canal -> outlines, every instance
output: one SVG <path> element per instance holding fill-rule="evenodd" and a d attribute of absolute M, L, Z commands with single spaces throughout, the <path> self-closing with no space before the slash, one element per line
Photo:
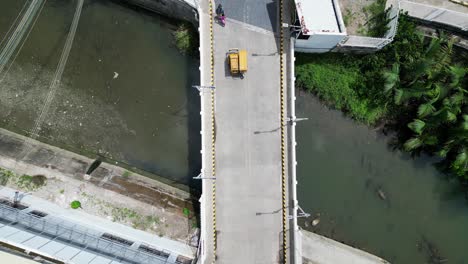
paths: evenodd
<path fill-rule="evenodd" d="M 190 86 L 199 82 L 198 61 L 177 51 L 171 39 L 178 22 L 109 0 L 86 0 L 84 5 L 75 39 L 61 82 L 39 132 L 38 139 L 94 157 L 101 155 L 111 160 L 139 168 L 175 181 L 187 184 L 200 171 L 200 126 L 198 93 Z M 297 124 L 298 190 L 300 205 L 313 216 L 299 222 L 304 228 L 374 253 L 394 263 L 445 263 L 468 264 L 468 227 L 468 207 L 456 181 L 449 180 L 435 170 L 429 157 L 413 158 L 388 146 L 388 138 L 343 116 L 340 112 L 327 109 L 310 94 L 297 92 L 297 116 L 310 118 Z M 74 13 L 75 1 L 47 0 L 36 23 L 8 70 L 0 75 L 0 122 L 3 127 L 24 134 L 28 134 L 44 105 Z M 26 0 L 5 0 L 0 2 L 0 35 L 3 39 Z M 321 219 L 316 227 L 311 226 L 312 219 Z"/>
<path fill-rule="evenodd" d="M 304 218 L 299 224 L 304 228 L 368 251 L 396 264 L 421 263 L 444 263 L 463 264 L 468 263 L 468 227 L 468 206 L 456 180 L 448 180 L 433 167 L 431 158 L 425 157 L 412 158 L 407 154 L 392 149 L 389 145 L 389 139 L 380 133 L 346 118 L 340 111 L 330 110 L 324 106 L 313 96 L 304 92 L 297 92 L 297 116 L 310 118 L 297 124 L 298 189 L 298 197 L 301 207 L 312 215 L 305 224 Z M 314 219 L 320 219 L 319 224 L 314 227 L 310 222 Z"/>
<path fill-rule="evenodd" d="M 121 165 L 136 167 L 181 183 L 188 184 L 190 178 L 199 174 L 200 162 L 200 138 L 199 99 L 198 92 L 191 86 L 199 82 L 198 60 L 179 53 L 175 46 L 172 35 L 179 22 L 168 19 L 115 1 L 101 0 L 85 0 L 72 48 L 62 78 L 38 133 L 38 139 L 93 157 L 102 156 Z M 10 67 L 2 76 L 0 103 L 0 119 L 3 127 L 25 134 L 32 130 L 46 100 L 75 11 L 76 1 L 47 0 L 33 28 Z M 3 38 L 26 1 L 6 0 L 0 2 L 0 33 Z"/>

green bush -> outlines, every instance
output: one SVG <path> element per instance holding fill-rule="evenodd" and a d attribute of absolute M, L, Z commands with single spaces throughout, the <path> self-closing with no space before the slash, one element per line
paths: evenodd
<path fill-rule="evenodd" d="M 18 178 L 16 183 L 19 188 L 24 190 L 33 191 L 38 189 L 42 187 L 47 184 L 47 179 L 45 176 L 41 175 L 29 176 L 31 175 L 23 175 Z"/>
<path fill-rule="evenodd" d="M 76 209 L 81 208 L 81 202 L 76 200 L 72 201 L 70 205 L 72 209 Z"/>
<path fill-rule="evenodd" d="M 325 54 L 321 55 L 299 54 L 296 69 L 296 78 L 298 86 L 316 94 L 329 105 L 335 108 L 349 113 L 353 117 L 358 120 L 368 124 L 373 124 L 386 113 L 384 106 L 371 104 L 369 100 L 365 97 L 361 98 L 359 91 L 362 82 L 361 71 L 357 64 L 352 61 L 356 58 L 352 56 L 337 54 Z"/>
<path fill-rule="evenodd" d="M 181 23 L 178 27 L 173 33 L 175 44 L 179 51 L 183 54 L 191 54 L 191 55 L 195 54 L 198 47 L 198 37 L 195 30 L 192 25 L 185 23 Z"/>
<path fill-rule="evenodd" d="M 386 4 L 386 0 L 378 0 L 363 9 L 367 16 L 369 17 L 367 27 L 367 35 L 371 37 L 383 37 L 390 27 L 388 26 L 389 20 L 388 15 L 389 9 L 385 9 Z"/>
<path fill-rule="evenodd" d="M 417 154 L 422 151 L 441 157 L 439 167 L 457 176 L 468 185 L 468 63 L 463 54 L 458 54 L 453 47 L 454 42 L 441 31 L 437 37 L 424 38 L 415 25 L 405 14 L 401 14 L 397 33 L 393 42 L 380 51 L 373 54 L 364 55 L 326 54 L 319 55 L 297 54 L 296 70 L 298 86 L 315 93 L 327 103 L 346 112 L 349 116 L 369 124 L 375 124 L 380 118 L 391 122 L 397 130 L 401 149 Z M 370 6 L 372 13 L 383 11 L 382 6 Z"/>
<path fill-rule="evenodd" d="M 183 208 L 183 214 L 187 217 L 191 216 L 190 215 L 190 210 L 187 208 Z"/>

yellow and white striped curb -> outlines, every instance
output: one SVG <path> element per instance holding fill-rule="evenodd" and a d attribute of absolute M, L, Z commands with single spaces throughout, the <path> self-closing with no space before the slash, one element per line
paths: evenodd
<path fill-rule="evenodd" d="M 283 263 L 287 264 L 287 196 L 287 189 L 286 160 L 286 141 L 285 136 L 286 130 L 285 117 L 286 113 L 285 92 L 285 82 L 284 78 L 285 74 L 284 59 L 283 57 L 284 53 L 284 32 L 282 26 L 280 29 L 280 53 L 279 51 L 280 59 L 280 96 L 281 116 L 280 120 L 281 124 L 281 178 L 282 200 L 282 230 L 283 234 L 282 241 L 282 255 Z M 279 15 L 280 25 L 282 24 L 284 19 L 283 8 L 283 0 L 279 0 Z"/>
<path fill-rule="evenodd" d="M 215 147 L 215 93 L 214 89 L 211 89 L 211 140 L 212 176 L 214 179 L 212 182 L 212 218 L 213 230 L 212 228 L 213 236 L 213 259 L 212 263 L 215 263 L 216 259 L 217 242 L 216 215 L 216 170 Z M 210 84 L 213 88 L 215 86 L 214 77 L 214 44 L 213 21 L 213 1 L 209 0 L 209 11 L 210 21 L 209 25 L 210 29 Z"/>

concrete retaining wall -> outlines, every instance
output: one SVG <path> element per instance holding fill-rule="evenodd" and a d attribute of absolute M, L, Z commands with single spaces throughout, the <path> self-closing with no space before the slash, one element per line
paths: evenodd
<path fill-rule="evenodd" d="M 303 264 L 335 264 L 339 263 L 354 264 L 391 264 L 383 259 L 358 249 L 346 245 L 327 238 L 301 229 L 302 243 L 302 248 Z"/>
<path fill-rule="evenodd" d="M 133 5 L 139 6 L 143 8 L 162 15 L 182 20 L 187 21 L 197 26 L 198 25 L 197 4 L 197 0 L 121 0 Z"/>

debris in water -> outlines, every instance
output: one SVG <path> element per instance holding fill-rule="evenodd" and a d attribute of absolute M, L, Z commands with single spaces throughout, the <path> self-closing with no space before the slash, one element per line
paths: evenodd
<path fill-rule="evenodd" d="M 448 262 L 448 259 L 443 257 L 440 252 L 439 248 L 437 246 L 434 242 L 430 241 L 423 235 L 421 240 L 418 244 L 418 250 L 424 250 L 424 253 L 425 251 L 427 257 L 428 263 L 433 264 L 440 264 Z"/>
<path fill-rule="evenodd" d="M 311 222 L 312 226 L 317 226 L 320 222 L 320 220 L 321 219 L 317 218 L 315 219 Z"/>
<path fill-rule="evenodd" d="M 80 121 L 79 126 L 82 126 L 82 123 Z"/>
<path fill-rule="evenodd" d="M 120 75 L 116 72 L 114 72 L 113 80 L 114 79 L 115 79 Z"/>
<path fill-rule="evenodd" d="M 379 198 L 385 201 L 387 199 L 385 194 L 382 189 L 378 189 L 377 193 L 378 193 Z"/>

